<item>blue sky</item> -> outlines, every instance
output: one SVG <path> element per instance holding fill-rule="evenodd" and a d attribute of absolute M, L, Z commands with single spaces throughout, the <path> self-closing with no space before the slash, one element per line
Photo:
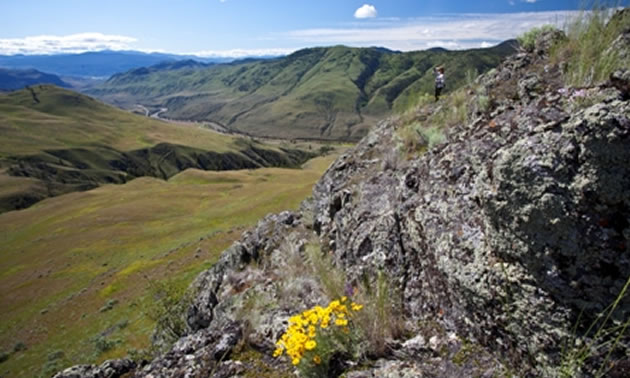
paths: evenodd
<path fill-rule="evenodd" d="M 371 1 L 323 0 L 316 1 L 294 0 L 77 0 L 0 0 L 0 13 L 3 21 L 0 25 L 0 54 L 76 52 L 106 49 L 127 49 L 213 56 L 233 56 L 287 53 L 305 47 L 341 44 L 352 46 L 380 46 L 403 51 L 424 49 L 437 46 L 453 49 L 488 46 L 516 36 L 534 26 L 551 22 L 561 27 L 568 11 L 579 10 L 583 0 L 494 0 L 488 1 L 460 0 L 375 0 Z"/>

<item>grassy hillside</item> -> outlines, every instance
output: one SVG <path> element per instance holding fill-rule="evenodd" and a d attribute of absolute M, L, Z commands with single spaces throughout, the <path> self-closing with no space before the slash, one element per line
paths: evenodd
<path fill-rule="evenodd" d="M 165 107 L 169 110 L 162 115 L 168 118 L 216 122 L 231 129 L 251 134 L 269 136 L 356 140 L 365 134 L 368 128 L 392 112 L 404 110 L 414 103 L 419 94 L 433 92 L 433 79 L 432 68 L 438 65 L 445 65 L 447 77 L 447 91 L 460 86 L 470 73 L 481 73 L 497 65 L 503 57 L 513 52 L 513 42 L 508 42 L 493 48 L 462 51 L 449 51 L 441 49 L 404 53 L 398 53 L 376 48 L 360 49 L 341 46 L 300 50 L 286 57 L 272 60 L 250 61 L 208 67 L 186 66 L 173 69 L 139 69 L 116 75 L 103 84 L 88 92 L 116 105 L 129 108 L 141 104 L 153 109 Z"/>
<path fill-rule="evenodd" d="M 140 178 L 123 185 L 108 185 L 89 191 L 68 194 L 45 200 L 25 210 L 0 214 L 0 291 L 0 353 L 5 352 L 8 360 L 0 364 L 0 373 L 4 376 L 49 376 L 52 371 L 71 364 L 96 362 L 148 347 L 150 334 L 154 325 L 146 313 L 155 302 L 150 289 L 166 276 L 174 286 L 184 287 L 201 271 L 217 260 L 218 254 L 250 226 L 267 213 L 296 208 L 301 200 L 310 194 L 313 185 L 333 159 L 332 155 L 311 160 L 301 169 L 270 168 L 224 172 L 211 172 L 189 169 L 165 181 L 152 178 Z"/>
<path fill-rule="evenodd" d="M 71 86 L 56 75 L 44 73 L 33 69 L 25 70 L 17 70 L 0 68 L 0 91 L 9 91 L 23 88 L 30 85 L 43 84 L 52 84 L 63 87 L 68 87 Z"/>
<path fill-rule="evenodd" d="M 313 154 L 290 145 L 283 146 L 264 144 L 244 138 L 220 134 L 209 130 L 201 124 L 175 124 L 136 115 L 120 110 L 78 93 L 51 86 L 36 86 L 0 96 L 0 183 L 0 211 L 23 208 L 43 198 L 73 191 L 90 189 L 105 183 L 123 183 L 140 176 L 167 178 L 187 168 L 219 170 L 280 166 L 298 166 Z"/>

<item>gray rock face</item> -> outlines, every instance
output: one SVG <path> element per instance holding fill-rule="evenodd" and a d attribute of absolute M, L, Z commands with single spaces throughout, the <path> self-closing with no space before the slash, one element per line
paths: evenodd
<path fill-rule="evenodd" d="M 120 377 L 136 368 L 136 364 L 134 361 L 127 359 L 121 359 L 119 360 L 110 360 L 103 362 L 100 366 L 92 365 L 78 365 L 64 370 L 54 375 L 54 378 L 116 378 Z"/>
<path fill-rule="evenodd" d="M 221 322 L 221 327 L 212 327 L 198 331 L 179 340 L 168 353 L 155 360 L 135 373 L 135 377 L 158 378 L 211 376 L 214 371 L 219 371 L 218 367 L 223 360 L 229 360 L 231 350 L 240 340 L 242 336 L 242 330 L 238 324 L 226 322 Z"/>
<path fill-rule="evenodd" d="M 624 99 L 630 98 L 630 70 L 626 69 L 621 69 L 616 71 L 612 74 L 610 79 L 612 85 L 620 91 Z M 630 45 L 630 36 L 628 44 Z"/>
<path fill-rule="evenodd" d="M 557 68 L 545 69 L 543 78 L 527 73 L 528 65 L 544 65 L 545 54 L 516 55 L 483 80 L 490 94 L 501 87 L 507 72 L 517 85 L 520 101 L 506 100 L 484 119 L 451 130 L 449 143 L 394 171 L 379 171 L 379 162 L 394 143 L 394 124 L 383 124 L 351 152 L 337 161 L 320 181 L 313 194 L 317 205 L 316 229 L 351 278 L 384 270 L 403 293 L 405 309 L 411 319 L 436 319 L 443 313 L 443 326 L 510 357 L 524 369 L 542 368 L 560 363 L 562 344 L 572 337 L 572 328 L 583 311 L 580 327 L 586 327 L 614 300 L 630 276 L 630 213 L 629 209 L 630 105 L 621 92 L 608 89 L 605 101 L 571 115 L 567 111 L 571 99 L 558 94 Z M 622 300 L 612 317 L 619 323 L 630 316 L 630 302 Z"/>
<path fill-rule="evenodd" d="M 259 223 L 256 229 L 251 232 L 245 233 L 242 238 L 223 253 L 220 259 L 212 268 L 198 276 L 192 286 L 196 289 L 198 295 L 194 303 L 189 309 L 187 316 L 187 322 L 192 332 L 208 327 L 213 318 L 213 311 L 218 302 L 217 295 L 221 290 L 229 272 L 241 271 L 250 263 L 256 261 L 263 255 L 269 254 L 273 249 L 278 247 L 295 223 L 295 215 L 289 212 L 284 212 L 277 215 L 269 215 Z"/>

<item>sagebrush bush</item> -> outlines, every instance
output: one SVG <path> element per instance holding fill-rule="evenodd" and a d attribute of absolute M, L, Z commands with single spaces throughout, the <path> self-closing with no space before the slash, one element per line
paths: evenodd
<path fill-rule="evenodd" d="M 521 47 L 522 48 L 527 51 L 533 51 L 534 47 L 535 47 L 535 43 L 539 36 L 547 32 L 553 31 L 557 29 L 553 25 L 544 25 L 540 27 L 535 27 L 517 37 L 517 39 Z"/>
<path fill-rule="evenodd" d="M 159 282 L 149 281 L 151 293 L 153 300 L 145 313 L 147 317 L 155 322 L 155 336 L 160 337 L 165 344 L 160 347 L 164 348 L 169 346 L 181 337 L 185 335 L 187 327 L 184 317 L 193 299 L 193 293 L 185 288 L 180 287 L 172 282 Z"/>
<path fill-rule="evenodd" d="M 110 339 L 102 335 L 98 335 L 92 339 L 93 344 L 95 348 L 97 355 L 107 352 L 114 348 L 120 341 L 118 340 Z"/>

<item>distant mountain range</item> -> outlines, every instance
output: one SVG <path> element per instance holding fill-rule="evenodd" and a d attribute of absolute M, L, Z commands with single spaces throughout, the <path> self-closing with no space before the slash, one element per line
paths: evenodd
<path fill-rule="evenodd" d="M 76 54 L 42 55 L 0 55 L 0 67 L 15 69 L 34 69 L 62 76 L 95 77 L 106 78 L 116 73 L 122 72 L 141 67 L 151 66 L 159 63 L 193 59 L 205 63 L 224 63 L 234 60 L 230 58 L 202 58 L 197 56 L 156 53 L 146 53 L 135 51 L 101 51 Z"/>
<path fill-rule="evenodd" d="M 513 53 L 517 45 L 516 41 L 508 41 L 492 48 L 457 51 L 438 49 L 402 53 L 380 48 L 351 48 L 343 46 L 303 49 L 283 58 L 240 61 L 227 64 L 209 65 L 191 61 L 161 64 L 114 75 L 106 82 L 87 90 L 88 93 L 120 107 L 131 109 L 139 104 L 156 111 L 165 107 L 164 117 L 184 120 L 211 121 L 231 130 L 254 135 L 290 138 L 312 138 L 336 140 L 359 140 L 373 124 L 395 111 L 404 110 L 416 102 L 419 95 L 432 93 L 434 78 L 432 69 L 439 64 L 446 67 L 447 91 L 461 86 L 467 79 L 497 66 L 504 57 Z"/>
<path fill-rule="evenodd" d="M 23 88 L 27 86 L 39 84 L 52 84 L 61 87 L 65 87 L 67 88 L 71 86 L 56 75 L 44 73 L 34 69 L 17 70 L 0 68 L 0 91 L 9 91 Z"/>

